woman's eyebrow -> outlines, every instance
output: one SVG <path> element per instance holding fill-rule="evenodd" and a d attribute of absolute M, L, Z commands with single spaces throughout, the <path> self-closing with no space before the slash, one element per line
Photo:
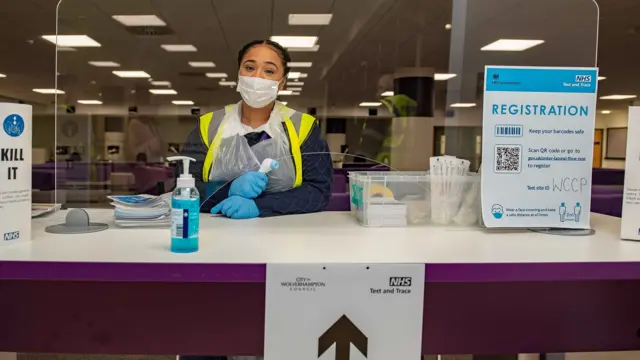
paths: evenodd
<path fill-rule="evenodd" d="M 276 63 L 269 61 L 265 61 L 266 64 L 269 64 L 275 67 L 276 67 L 277 70 L 278 68 L 278 67 Z"/>
<path fill-rule="evenodd" d="M 263 63 L 265 64 L 274 66 L 277 69 L 279 69 L 278 65 L 275 63 L 271 61 L 264 61 Z M 244 62 L 245 64 L 250 62 L 251 63 L 258 63 L 258 61 L 253 59 L 249 59 Z"/>

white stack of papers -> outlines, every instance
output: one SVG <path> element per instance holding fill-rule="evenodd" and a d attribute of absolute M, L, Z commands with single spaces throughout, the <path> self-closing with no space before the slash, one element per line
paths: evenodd
<path fill-rule="evenodd" d="M 61 204 L 41 204 L 33 203 L 31 209 L 31 218 L 35 218 L 47 215 L 48 214 L 53 213 L 61 208 Z"/>
<path fill-rule="evenodd" d="M 171 218 L 170 214 L 171 210 L 170 206 L 171 192 L 161 196 L 143 195 L 109 196 L 115 209 L 114 212 L 115 225 L 123 227 L 157 227 L 170 226 Z"/>
<path fill-rule="evenodd" d="M 365 212 L 365 223 L 371 226 L 407 226 L 407 205 L 392 198 L 373 198 L 370 199 Z"/>

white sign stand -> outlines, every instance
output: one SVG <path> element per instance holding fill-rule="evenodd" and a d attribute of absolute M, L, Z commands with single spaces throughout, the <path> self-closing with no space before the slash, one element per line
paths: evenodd
<path fill-rule="evenodd" d="M 598 69 L 593 68 L 505 67 L 488 66 L 485 70 L 485 84 L 483 121 L 482 214 L 486 227 L 515 228 L 537 228 L 590 229 L 591 181 Z"/>
<path fill-rule="evenodd" d="M 636 140 L 640 134 L 640 106 L 629 107 L 627 134 L 627 144 L 625 164 L 625 174 L 623 200 L 621 227 L 621 238 L 628 240 L 640 240 L 640 143 Z"/>
<path fill-rule="evenodd" d="M 31 235 L 32 158 L 32 106 L 10 103 L 0 103 L 0 235 L 0 245 L 20 241 L 31 240 Z"/>
<path fill-rule="evenodd" d="M 392 359 L 419 360 L 421 356 L 425 269 L 424 264 L 416 265 L 324 265 L 268 264 L 267 269 L 265 343 L 265 360 L 293 360 L 308 359 L 331 360 L 385 360 Z"/>

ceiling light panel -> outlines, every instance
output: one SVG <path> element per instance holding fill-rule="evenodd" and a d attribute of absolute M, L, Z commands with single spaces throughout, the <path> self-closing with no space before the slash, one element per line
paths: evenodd
<path fill-rule="evenodd" d="M 93 66 L 100 67 L 120 67 L 121 65 L 119 63 L 111 61 L 89 61 L 89 64 Z"/>
<path fill-rule="evenodd" d="M 480 50 L 485 51 L 523 51 L 544 43 L 544 40 L 535 40 L 513 39 L 500 39 L 496 41 L 485 46 Z"/>
<path fill-rule="evenodd" d="M 288 84 L 286 85 L 291 86 L 303 86 L 304 84 L 304 82 L 292 81 L 286 83 Z"/>
<path fill-rule="evenodd" d="M 444 81 L 448 80 L 457 76 L 457 74 L 447 73 L 436 73 L 434 76 L 434 80 L 439 81 Z"/>
<path fill-rule="evenodd" d="M 5 78 L 8 77 L 4 74 L 1 74 L 0 72 L 0 78 Z"/>
<path fill-rule="evenodd" d="M 172 89 L 149 89 L 149 92 L 155 95 L 176 95 L 177 93 L 178 92 Z"/>
<path fill-rule="evenodd" d="M 282 46 L 286 48 L 292 47 L 293 48 L 311 48 L 315 46 L 318 40 L 318 36 L 272 36 L 271 40 L 278 43 Z"/>
<path fill-rule="evenodd" d="M 165 44 L 160 46 L 165 50 L 169 52 L 198 52 L 197 48 L 193 45 L 189 44 Z"/>
<path fill-rule="evenodd" d="M 278 95 L 292 95 L 293 91 L 291 90 L 280 90 L 279 92 L 278 90 Z"/>
<path fill-rule="evenodd" d="M 220 81 L 217 83 L 221 86 L 235 86 L 238 84 L 234 81 Z"/>
<path fill-rule="evenodd" d="M 392 91 L 387 91 L 385 92 L 384 92 L 380 95 L 384 97 L 394 96 L 394 92 Z"/>
<path fill-rule="evenodd" d="M 364 107 L 378 107 L 382 105 L 382 103 L 380 102 L 361 102 L 359 105 L 359 106 Z"/>
<path fill-rule="evenodd" d="M 57 47 L 101 47 L 101 44 L 93 39 L 86 35 L 46 35 L 41 37 L 44 39 L 59 46 Z"/>
<path fill-rule="evenodd" d="M 312 67 L 312 62 L 291 62 L 287 63 L 287 66 L 291 68 L 298 67 L 298 68 L 302 67 L 307 68 Z"/>
<path fill-rule="evenodd" d="M 287 90 L 296 91 L 302 91 L 302 88 L 300 87 L 288 87 Z"/>
<path fill-rule="evenodd" d="M 198 68 L 212 68 L 216 66 L 215 63 L 211 62 L 199 61 L 191 61 L 193 62 L 189 62 L 189 64 L 191 67 Z"/>
<path fill-rule="evenodd" d="M 103 104 L 102 101 L 98 100 L 79 100 L 77 101 L 79 104 L 90 105 L 101 105 Z"/>
<path fill-rule="evenodd" d="M 225 73 L 206 73 L 205 75 L 209 78 L 228 78 L 228 75 Z"/>
<path fill-rule="evenodd" d="M 455 104 L 451 104 L 450 107 L 455 108 L 467 108 L 474 107 L 477 105 L 474 103 L 453 103 Z"/>
<path fill-rule="evenodd" d="M 295 72 L 291 72 L 288 74 L 288 78 L 290 79 L 294 79 L 307 78 L 308 76 L 308 74 L 307 73 Z"/>
<path fill-rule="evenodd" d="M 633 99 L 637 97 L 636 95 L 622 95 L 616 94 L 614 95 L 609 95 L 600 97 L 601 100 L 622 100 Z"/>
<path fill-rule="evenodd" d="M 194 102 L 190 100 L 175 100 L 177 101 L 173 101 L 171 102 L 175 105 L 194 105 Z"/>
<path fill-rule="evenodd" d="M 333 14 L 290 14 L 288 21 L 289 25 L 311 25 L 322 26 L 329 25 L 332 19 Z"/>
<path fill-rule="evenodd" d="M 116 15 L 112 18 L 119 22 L 123 25 L 128 27 L 143 26 L 158 27 L 167 25 L 165 22 L 155 15 Z"/>
<path fill-rule="evenodd" d="M 65 94 L 65 92 L 61 90 L 57 89 L 33 89 L 33 91 L 38 93 L 45 94 Z"/>
<path fill-rule="evenodd" d="M 143 71 L 113 71 L 113 74 L 122 78 L 149 78 L 150 76 L 149 74 Z"/>
<path fill-rule="evenodd" d="M 167 81 L 154 81 L 150 82 L 152 86 L 171 86 L 171 82 Z"/>
<path fill-rule="evenodd" d="M 286 49 L 290 52 L 317 52 L 319 49 L 319 45 L 314 45 L 316 46 L 308 47 L 289 47 Z"/>

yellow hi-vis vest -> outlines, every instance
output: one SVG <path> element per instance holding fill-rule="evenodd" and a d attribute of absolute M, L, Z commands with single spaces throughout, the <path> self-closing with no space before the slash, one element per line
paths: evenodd
<path fill-rule="evenodd" d="M 208 148 L 203 167 L 203 181 L 208 182 L 210 177 L 210 171 L 215 161 L 222 137 L 223 130 L 221 125 L 226 113 L 232 109 L 235 105 L 230 105 L 223 109 L 202 115 L 199 119 L 199 127 L 202 141 Z M 301 145 L 307 138 L 311 131 L 316 120 L 313 116 L 296 111 L 289 117 L 285 117 L 282 121 L 287 130 L 292 155 L 295 168 L 295 181 L 293 185 L 296 188 L 302 184 L 302 162 Z M 281 104 L 283 114 L 291 113 L 292 110 Z"/>

